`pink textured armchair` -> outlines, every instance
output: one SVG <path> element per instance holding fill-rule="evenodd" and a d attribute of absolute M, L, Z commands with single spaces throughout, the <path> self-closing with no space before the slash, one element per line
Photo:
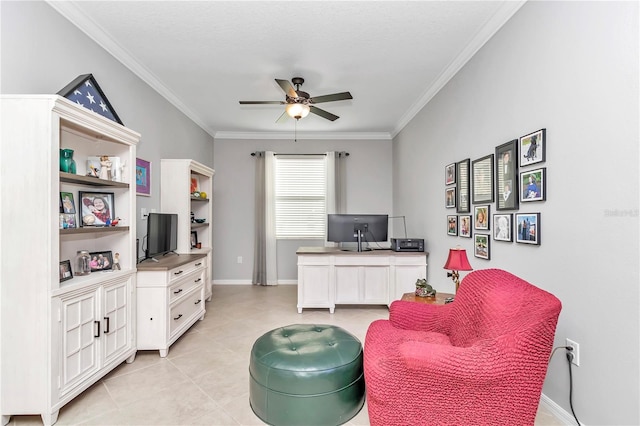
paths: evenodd
<path fill-rule="evenodd" d="M 473 271 L 463 279 L 453 304 L 433 305 L 402 301 L 392 302 L 389 319 L 372 322 L 367 332 L 364 351 L 364 368 L 368 409 L 371 425 L 389 426 L 396 425 L 533 425 L 538 407 L 561 305 L 556 297 L 503 270 L 490 269 Z"/>

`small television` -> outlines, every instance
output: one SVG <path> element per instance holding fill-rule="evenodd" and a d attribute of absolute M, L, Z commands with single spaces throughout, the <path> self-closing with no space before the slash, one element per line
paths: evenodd
<path fill-rule="evenodd" d="M 384 214 L 328 214 L 327 221 L 327 241 L 343 243 L 346 242 L 357 242 L 357 251 L 363 251 L 363 242 L 386 242 L 388 238 L 388 215 Z"/>
<path fill-rule="evenodd" d="M 154 256 L 164 255 L 173 252 L 177 249 L 177 237 L 178 215 L 166 213 L 150 213 L 147 217 L 147 246 L 145 255 L 145 259 L 157 260 Z"/>

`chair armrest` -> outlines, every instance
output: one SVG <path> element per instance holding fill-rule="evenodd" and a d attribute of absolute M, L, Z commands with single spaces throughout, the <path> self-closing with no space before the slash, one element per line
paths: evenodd
<path fill-rule="evenodd" d="M 431 331 L 448 334 L 452 304 L 440 305 L 425 304 L 413 302 L 397 300 L 390 305 L 390 310 L 389 319 L 393 326 L 398 328 L 421 331 Z"/>

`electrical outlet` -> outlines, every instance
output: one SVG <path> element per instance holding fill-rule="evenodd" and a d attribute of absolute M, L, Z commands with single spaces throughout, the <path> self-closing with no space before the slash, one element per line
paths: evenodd
<path fill-rule="evenodd" d="M 238 256 L 237 258 L 237 262 L 238 264 L 242 264 L 243 263 L 243 259 L 242 256 Z"/>
<path fill-rule="evenodd" d="M 577 366 L 580 366 L 580 361 L 579 344 L 567 338 L 566 341 L 566 346 L 574 349 L 570 351 L 568 350 L 567 349 L 567 353 L 571 353 L 573 357 L 572 358 L 571 363 Z"/>
<path fill-rule="evenodd" d="M 147 210 L 146 208 L 141 208 L 140 211 L 140 219 L 142 220 L 146 220 L 148 215 Z"/>

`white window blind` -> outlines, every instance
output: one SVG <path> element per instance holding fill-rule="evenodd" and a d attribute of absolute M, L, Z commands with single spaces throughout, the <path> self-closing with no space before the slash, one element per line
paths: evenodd
<path fill-rule="evenodd" d="M 276 238 L 286 238 L 309 239 L 325 237 L 326 207 L 326 163 L 324 155 L 312 156 L 277 156 L 275 160 Z"/>

